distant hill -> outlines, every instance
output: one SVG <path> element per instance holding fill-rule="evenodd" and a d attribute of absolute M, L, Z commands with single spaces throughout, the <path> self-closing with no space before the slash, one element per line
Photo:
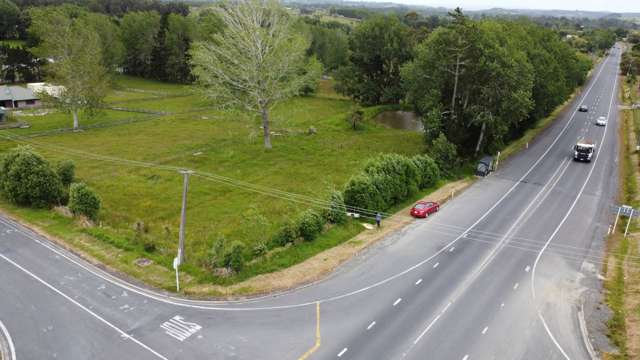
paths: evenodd
<path fill-rule="evenodd" d="M 640 21 L 640 13 L 620 13 L 597 11 L 569 10 L 552 10 L 520 9 L 493 8 L 482 10 L 465 10 L 465 13 L 472 15 L 501 16 L 551 17 L 599 19 L 608 18 L 624 20 Z M 445 14 L 452 9 L 441 7 L 435 7 L 405 4 L 390 2 L 380 2 L 337 0 L 284 0 L 284 3 L 295 5 L 325 7 L 346 7 L 363 8 L 375 10 L 414 11 L 430 14 Z"/>

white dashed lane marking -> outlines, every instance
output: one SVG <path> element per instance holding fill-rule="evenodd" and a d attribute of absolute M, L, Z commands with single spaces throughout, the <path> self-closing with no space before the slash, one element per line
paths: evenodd
<path fill-rule="evenodd" d="M 415 285 L 418 285 L 422 282 L 422 278 L 418 280 L 415 282 Z"/>
<path fill-rule="evenodd" d="M 372 322 L 371 322 L 367 328 L 367 330 L 369 330 L 375 326 L 376 322 L 374 321 Z"/>
<path fill-rule="evenodd" d="M 402 298 L 398 298 L 393 304 L 394 307 L 399 304 L 402 300 Z"/>
<path fill-rule="evenodd" d="M 340 357 L 342 357 L 344 354 L 345 353 L 347 352 L 348 348 L 344 347 L 346 348 L 341 349 L 343 350 L 339 352 L 337 356 Z"/>

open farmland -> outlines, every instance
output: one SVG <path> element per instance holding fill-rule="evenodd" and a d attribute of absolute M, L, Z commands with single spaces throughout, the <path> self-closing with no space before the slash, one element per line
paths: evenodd
<path fill-rule="evenodd" d="M 20 135 L 52 162 L 68 158 L 75 160 L 78 178 L 93 187 L 102 198 L 101 226 L 86 229 L 51 211 L 15 208 L 3 202 L 4 207 L 63 238 L 117 269 L 136 275 L 140 270 L 134 261 L 144 256 L 161 265 L 157 274 L 142 276 L 156 286 L 170 287 L 172 283 L 171 261 L 176 253 L 183 178 L 177 171 L 133 166 L 127 163 L 95 160 L 95 155 L 191 169 L 223 176 L 244 182 L 317 198 L 324 199 L 332 188 L 341 188 L 348 178 L 361 169 L 366 159 L 379 153 L 416 154 L 423 150 L 422 134 L 382 127 L 368 120 L 361 130 L 353 131 L 345 118 L 355 104 L 330 93 L 331 87 L 323 83 L 317 96 L 294 99 L 278 106 L 273 113 L 274 149 L 264 151 L 259 121 L 245 114 L 218 111 L 187 87 L 124 77 L 120 77 L 107 99 L 107 109 L 91 119 L 82 118 L 80 123 L 86 129 L 76 133 L 69 131 L 71 117 L 56 112 L 43 116 L 20 116 L 20 120 L 30 123 L 30 129 L 4 130 L 3 134 Z M 187 272 L 193 276 L 185 281 L 227 283 L 299 262 L 325 248 L 345 240 L 360 230 L 360 225 L 351 223 L 328 232 L 318 239 L 313 249 L 285 249 L 281 258 L 262 261 L 260 257 L 248 264 L 241 274 L 232 279 L 213 276 L 208 266 L 210 249 L 214 240 L 223 234 L 229 241 L 242 241 L 249 250 L 271 238 L 285 220 L 295 216 L 310 205 L 247 190 L 240 184 L 228 185 L 200 177 L 192 177 L 189 188 L 186 243 Z M 1 151 L 13 147 L 17 143 L 1 140 Z M 309 135 L 310 126 L 317 130 L 316 134 Z"/>

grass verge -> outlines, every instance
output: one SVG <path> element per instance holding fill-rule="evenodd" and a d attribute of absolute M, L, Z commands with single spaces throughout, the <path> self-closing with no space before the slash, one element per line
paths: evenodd
<path fill-rule="evenodd" d="M 612 316 L 607 323 L 609 340 L 618 348 L 618 353 L 607 353 L 602 357 L 606 360 L 614 360 L 637 359 L 640 354 L 640 256 L 638 252 L 638 242 L 640 238 L 635 221 L 630 224 L 628 238 L 623 235 L 629 219 L 621 218 L 618 223 L 617 231 L 610 235 L 607 241 L 607 260 L 602 268 L 606 278 L 604 283 L 605 295 L 605 301 L 612 312 Z M 620 112 L 621 125 L 619 129 L 619 138 L 621 165 L 619 169 L 621 186 L 619 192 L 619 201 L 636 208 L 638 205 L 638 179 L 640 175 L 637 152 L 635 148 L 640 130 L 640 114 L 636 111 L 627 110 Z M 627 84 L 623 82 L 621 86 L 622 102 L 629 103 L 634 98 Z"/>

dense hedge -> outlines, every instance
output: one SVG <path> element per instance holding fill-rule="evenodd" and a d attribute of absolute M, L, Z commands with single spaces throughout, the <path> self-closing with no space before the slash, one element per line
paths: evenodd
<path fill-rule="evenodd" d="M 405 200 L 416 193 L 420 189 L 424 189 L 435 185 L 440 177 L 440 172 L 435 161 L 427 155 L 418 155 L 412 158 L 395 154 L 384 154 L 368 161 L 362 173 L 356 175 L 349 180 L 344 189 L 344 201 L 350 211 L 361 213 L 370 217 L 376 212 L 385 210 Z"/>

